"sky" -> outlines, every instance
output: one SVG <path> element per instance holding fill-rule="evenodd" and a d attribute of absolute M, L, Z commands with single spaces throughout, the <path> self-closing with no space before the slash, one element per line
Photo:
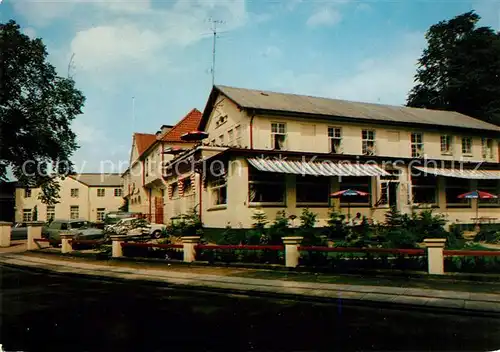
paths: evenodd
<path fill-rule="evenodd" d="M 129 158 L 133 132 L 154 133 L 164 124 L 174 124 L 193 108 L 204 109 L 212 84 L 212 20 L 219 20 L 215 74 L 216 84 L 386 104 L 403 105 L 413 84 L 417 60 L 425 46 L 425 32 L 433 24 L 474 9 L 482 18 L 480 24 L 500 29 L 500 1 L 481 0 L 469 1 L 426 0 L 368 1 L 341 0 L 335 1 L 307 0 L 101 0 L 0 0 L 0 22 L 14 19 L 28 36 L 42 38 L 49 53 L 49 60 L 62 76 L 70 75 L 86 97 L 84 112 L 72 124 L 80 146 L 73 156 L 76 172 L 120 172 L 126 169 Z"/>

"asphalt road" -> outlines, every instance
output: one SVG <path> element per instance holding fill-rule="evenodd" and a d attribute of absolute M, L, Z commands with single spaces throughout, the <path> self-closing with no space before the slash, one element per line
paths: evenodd
<path fill-rule="evenodd" d="M 443 350 L 491 351 L 500 348 L 500 319 L 416 311 L 346 306 L 339 302 L 328 304 L 267 299 L 243 296 L 231 296 L 138 285 L 125 282 L 109 282 L 35 273 L 29 271 L 0 267 L 1 309 L 1 342 L 5 351 L 111 351 L 242 350 Z"/>

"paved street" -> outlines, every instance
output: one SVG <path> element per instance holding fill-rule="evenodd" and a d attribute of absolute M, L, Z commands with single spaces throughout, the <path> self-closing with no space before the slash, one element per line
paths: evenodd
<path fill-rule="evenodd" d="M 130 282 L 113 282 L 29 272 L 29 270 L 1 267 L 2 312 L 1 340 L 5 350 L 38 351 L 42 350 L 89 351 L 154 351 L 187 349 L 206 350 L 276 349 L 301 350 L 420 350 L 424 349 L 443 350 L 492 350 L 500 348 L 499 319 L 420 312 L 416 309 L 406 310 L 384 309 L 369 307 L 343 306 L 341 299 L 332 304 L 325 304 L 213 294 L 134 284 Z"/>

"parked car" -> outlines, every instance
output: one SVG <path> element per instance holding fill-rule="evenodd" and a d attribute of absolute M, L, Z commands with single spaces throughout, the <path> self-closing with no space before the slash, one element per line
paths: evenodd
<path fill-rule="evenodd" d="M 118 223 L 121 219 L 137 218 L 141 216 L 141 213 L 131 212 L 116 211 L 112 211 L 105 214 L 104 220 L 104 224 L 107 225 L 112 225 Z"/>
<path fill-rule="evenodd" d="M 164 225 L 162 224 L 152 224 L 148 222 L 144 219 L 133 218 L 128 218 L 120 219 L 117 223 L 105 226 L 105 232 L 108 234 L 132 235 L 137 236 L 144 236 L 158 239 L 162 237 Z"/>
<path fill-rule="evenodd" d="M 23 222 L 21 223 L 16 223 L 15 225 L 11 230 L 11 240 L 20 240 L 27 239 L 27 224 Z"/>
<path fill-rule="evenodd" d="M 76 219 L 72 220 L 55 220 L 51 222 L 48 226 L 44 227 L 42 231 L 43 237 L 53 240 L 60 240 L 60 234 L 69 232 L 75 234 L 74 239 L 90 240 L 103 239 L 105 238 L 105 234 L 103 230 L 91 226 L 91 225 L 88 221 L 80 219 Z"/>

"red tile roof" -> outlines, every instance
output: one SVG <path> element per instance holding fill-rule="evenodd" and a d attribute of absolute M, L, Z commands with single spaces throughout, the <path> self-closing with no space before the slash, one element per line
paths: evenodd
<path fill-rule="evenodd" d="M 135 133 L 134 132 L 134 137 L 138 152 L 139 156 L 143 154 L 156 140 L 156 136 L 155 134 Z"/>
<path fill-rule="evenodd" d="M 162 137 L 162 141 L 166 142 L 185 143 L 181 138 L 182 135 L 189 132 L 196 131 L 198 128 L 202 117 L 202 113 L 198 110 L 194 108 L 179 122 L 168 132 Z"/>

